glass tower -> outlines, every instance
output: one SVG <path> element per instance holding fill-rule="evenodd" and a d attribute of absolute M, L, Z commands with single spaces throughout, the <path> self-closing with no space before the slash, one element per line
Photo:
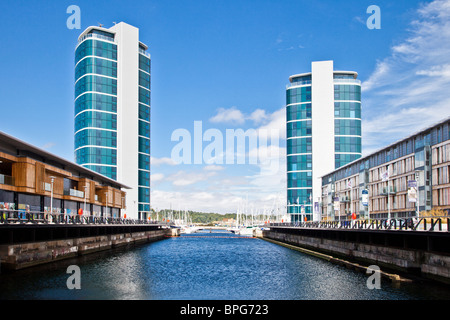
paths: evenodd
<path fill-rule="evenodd" d="M 127 217 L 145 219 L 150 212 L 150 86 L 151 82 L 150 55 L 146 52 L 147 46 L 139 41 L 139 29 L 122 22 L 109 29 L 98 27 L 89 27 L 80 35 L 75 53 L 75 162 L 83 166 L 120 182 L 130 187 L 127 191 L 126 206 Z"/>
<path fill-rule="evenodd" d="M 312 62 L 312 72 L 291 76 L 286 92 L 287 133 L 287 207 L 292 221 L 320 220 L 321 184 L 320 178 L 339 167 L 355 160 L 361 157 L 361 84 L 357 77 L 357 73 L 345 71 L 333 71 L 333 61 Z"/>

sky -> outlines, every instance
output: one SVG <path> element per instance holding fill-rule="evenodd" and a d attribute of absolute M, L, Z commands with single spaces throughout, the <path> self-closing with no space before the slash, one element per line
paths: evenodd
<path fill-rule="evenodd" d="M 415 0 L 380 1 L 350 0 L 275 0 L 95 1 L 29 1 L 0 1 L 0 27 L 3 32 L 0 53 L 0 106 L 2 121 L 0 130 L 70 161 L 74 161 L 74 52 L 79 34 L 89 26 L 102 24 L 106 29 L 119 22 L 125 22 L 140 29 L 140 40 L 148 45 L 152 60 L 151 127 L 152 178 L 151 206 L 158 210 L 166 208 L 224 213 L 240 211 L 282 210 L 286 203 L 285 95 L 290 75 L 311 71 L 311 61 L 333 60 L 335 70 L 355 70 L 362 83 L 363 155 L 369 154 L 450 115 L 450 0 L 421 1 Z M 230 152 L 226 137 L 227 131 L 256 130 L 258 141 L 256 148 L 250 145 L 243 152 L 244 164 L 238 163 L 239 151 Z M 191 136 L 191 163 L 177 163 L 173 152 L 187 139 L 176 138 L 187 133 Z M 81 29 L 69 29 L 66 23 L 71 14 L 66 11 L 71 4 L 80 7 Z M 373 15 L 366 10 L 371 4 L 380 7 L 380 29 L 369 29 L 366 22 Z M 215 158 L 206 157 L 214 140 Z M 233 161 L 222 161 L 231 153 Z M 207 141 L 208 133 L 215 138 Z"/>

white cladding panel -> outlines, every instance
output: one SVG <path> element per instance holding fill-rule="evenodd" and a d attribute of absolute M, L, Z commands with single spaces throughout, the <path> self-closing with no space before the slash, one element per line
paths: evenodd
<path fill-rule="evenodd" d="M 132 190 L 126 190 L 126 208 L 127 218 L 132 218 L 137 219 L 138 205 L 138 127 L 139 72 L 139 29 L 122 22 L 109 29 L 116 32 L 116 40 L 118 48 L 118 74 L 117 93 L 118 97 L 117 106 L 117 130 L 118 134 L 117 139 L 117 180 L 126 185 L 130 186 Z"/>
<path fill-rule="evenodd" d="M 333 61 L 312 62 L 312 166 L 313 170 L 312 177 L 312 181 L 313 191 L 311 205 L 314 210 L 314 202 L 318 202 L 321 195 L 321 177 L 335 169 L 335 152 L 334 129 L 334 94 L 333 71 Z M 314 214 L 314 220 L 316 221 L 320 218 L 318 214 Z"/>

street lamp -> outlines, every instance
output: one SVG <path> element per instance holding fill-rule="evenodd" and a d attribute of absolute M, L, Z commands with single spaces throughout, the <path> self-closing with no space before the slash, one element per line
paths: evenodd
<path fill-rule="evenodd" d="M 122 205 L 121 212 L 123 211 L 125 202 L 125 197 L 121 197 L 122 201 Z M 122 214 L 121 215 L 122 217 Z"/>
<path fill-rule="evenodd" d="M 108 196 L 107 198 L 108 192 L 105 192 L 105 206 L 106 204 L 105 218 L 109 217 L 108 216 Z"/>
<path fill-rule="evenodd" d="M 420 213 L 420 205 L 419 200 L 420 202 L 419 182 L 419 178 L 420 172 L 419 170 L 415 170 L 416 188 L 416 217 L 418 220 Z"/>
<path fill-rule="evenodd" d="M 84 188 L 85 192 L 84 190 L 84 209 L 83 213 L 87 212 L 86 211 L 86 206 L 87 190 L 87 185 L 85 185 Z"/>
<path fill-rule="evenodd" d="M 53 186 L 55 178 L 54 176 L 50 176 L 51 182 L 51 198 L 50 209 L 50 213 L 53 214 Z"/>
<path fill-rule="evenodd" d="M 388 165 L 387 170 L 387 188 L 388 204 L 388 220 L 392 219 L 391 218 L 390 205 L 390 190 L 389 179 L 390 171 L 389 173 L 390 167 L 390 165 Z"/>

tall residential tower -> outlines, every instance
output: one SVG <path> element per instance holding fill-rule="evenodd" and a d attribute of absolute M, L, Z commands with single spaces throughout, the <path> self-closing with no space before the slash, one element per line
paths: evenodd
<path fill-rule="evenodd" d="M 337 168 L 361 157 L 361 84 L 357 77 L 357 73 L 348 71 L 334 71 L 333 61 L 312 62 L 312 72 L 290 76 L 290 83 L 287 88 L 287 189 L 287 207 L 292 221 L 320 219 L 320 205 L 322 193 L 321 186 L 321 177 Z"/>
<path fill-rule="evenodd" d="M 127 191 L 126 204 L 127 217 L 145 219 L 150 211 L 150 106 L 151 62 L 146 45 L 139 41 L 139 29 L 122 22 L 109 29 L 93 26 L 88 28 L 79 36 L 75 54 L 75 159 L 76 163 L 120 182 L 132 188 Z"/>

